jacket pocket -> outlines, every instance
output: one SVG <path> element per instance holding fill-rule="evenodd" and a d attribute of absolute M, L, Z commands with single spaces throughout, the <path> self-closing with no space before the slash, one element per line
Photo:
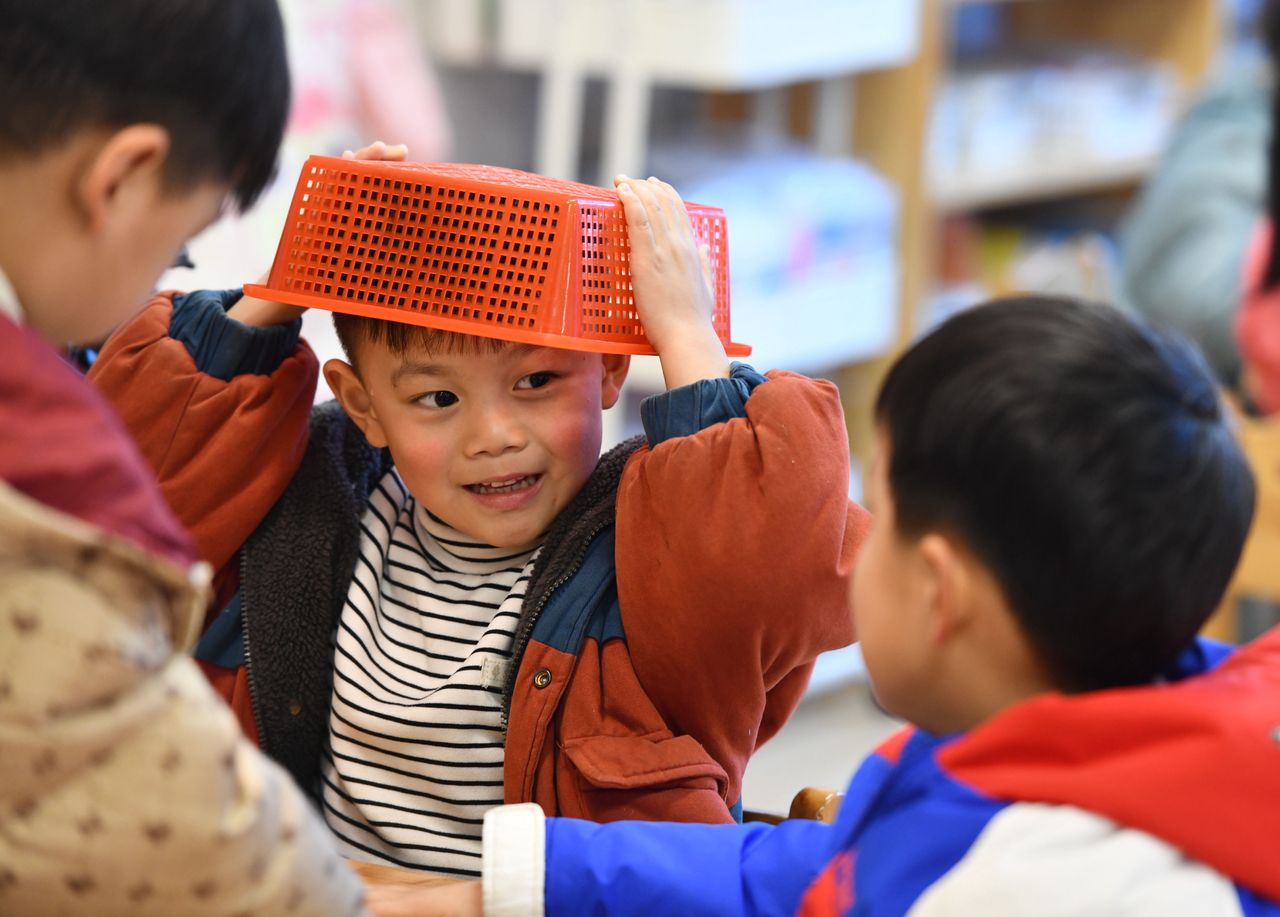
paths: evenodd
<path fill-rule="evenodd" d="M 561 781 L 562 814 L 600 821 L 627 819 L 714 822 L 732 821 L 724 797 L 728 784 L 727 773 L 693 737 L 685 735 L 661 738 L 638 736 L 593 736 L 567 741 L 561 748 L 569 766 L 570 787 Z"/>

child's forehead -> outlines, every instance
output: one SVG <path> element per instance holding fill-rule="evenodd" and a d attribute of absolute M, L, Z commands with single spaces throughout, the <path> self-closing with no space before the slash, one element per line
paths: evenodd
<path fill-rule="evenodd" d="M 391 373 L 394 380 L 410 375 L 442 374 L 447 372 L 479 369 L 499 371 L 512 366 L 543 362 L 552 364 L 576 358 L 581 359 L 583 355 L 563 350 L 520 343 L 457 336 L 445 341 L 412 341 L 402 348 L 393 348 L 385 342 L 371 342 L 382 352 L 380 361 Z"/>

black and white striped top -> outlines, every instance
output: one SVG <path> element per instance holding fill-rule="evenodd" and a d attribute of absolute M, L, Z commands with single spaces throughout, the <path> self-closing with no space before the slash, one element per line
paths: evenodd
<path fill-rule="evenodd" d="M 504 737 L 500 726 L 502 685 L 537 545 L 519 549 L 498 549 L 481 545 L 422 510 L 393 469 L 373 492 L 362 521 L 360 559 L 338 624 L 328 749 L 322 770 L 324 815 L 343 852 L 352 858 L 461 875 L 479 875 L 482 822 L 486 810 L 503 802 Z"/>

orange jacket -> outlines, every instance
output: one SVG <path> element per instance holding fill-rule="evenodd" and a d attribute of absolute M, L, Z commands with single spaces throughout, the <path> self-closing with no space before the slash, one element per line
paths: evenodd
<path fill-rule="evenodd" d="M 684 436 L 669 415 L 653 422 L 669 426 L 653 445 L 607 459 L 587 486 L 602 495 L 590 507 L 576 499 L 553 528 L 543 554 L 554 555 L 551 536 L 589 511 L 599 517 L 566 565 L 565 579 L 529 593 L 527 642 L 509 687 L 505 771 L 506 802 L 536 801 L 549 813 L 603 821 L 630 818 L 717 822 L 731 820 L 748 757 L 780 728 L 802 695 L 815 655 L 853 639 L 846 604 L 847 577 L 868 519 L 847 497 L 847 441 L 838 395 L 831 384 L 780 372 L 756 383 L 737 415 Z M 313 511 L 333 526 L 333 504 L 349 504 L 348 521 L 364 510 L 354 481 L 315 488 L 336 474 L 375 477 L 390 457 L 371 448 L 333 408 L 311 410 L 317 366 L 311 351 L 290 328 L 248 329 L 224 317 L 231 296 L 163 294 L 107 344 L 90 376 L 116 405 L 157 471 L 164 493 L 194 536 L 200 555 L 218 569 L 223 602 L 239 588 L 238 575 L 270 567 L 272 582 L 297 580 L 297 608 L 263 602 L 253 613 L 275 637 L 253 643 L 254 623 L 248 621 L 249 663 L 219 684 L 249 730 L 309 788 L 327 719 L 333 610 L 309 607 L 303 592 L 341 605 L 350 576 L 343 548 L 332 557 L 284 557 L 315 523 L 280 530 L 283 516 Z M 255 671 L 281 670 L 268 697 L 248 697 Z M 304 662 L 278 657 L 307 641 L 324 645 Z M 346 467 L 310 474 L 324 452 Z M 287 697 L 289 678 L 299 681 L 298 697 Z M 319 687 L 302 685 L 319 668 Z"/>

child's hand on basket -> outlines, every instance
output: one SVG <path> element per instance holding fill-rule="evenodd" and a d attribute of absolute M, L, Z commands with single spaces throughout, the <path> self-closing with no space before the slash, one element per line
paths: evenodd
<path fill-rule="evenodd" d="M 615 180 L 626 218 L 631 254 L 630 269 L 636 307 L 647 337 L 658 352 L 668 390 L 706 378 L 724 377 L 729 374 L 729 360 L 712 323 L 715 303 L 706 248 L 699 247 L 687 212 L 678 193 L 668 184 L 653 178 L 641 180 L 619 175 Z"/>
<path fill-rule="evenodd" d="M 245 324 L 262 327 L 288 323 L 298 318 L 305 312 L 306 308 L 248 296 L 244 296 L 226 313 L 231 317 Z M 388 145 L 382 141 L 377 141 L 356 151 L 345 151 L 342 158 L 375 161 L 404 161 L 407 155 L 407 148 L 404 144 Z M 259 283 L 266 284 L 268 278 L 265 274 Z"/>

